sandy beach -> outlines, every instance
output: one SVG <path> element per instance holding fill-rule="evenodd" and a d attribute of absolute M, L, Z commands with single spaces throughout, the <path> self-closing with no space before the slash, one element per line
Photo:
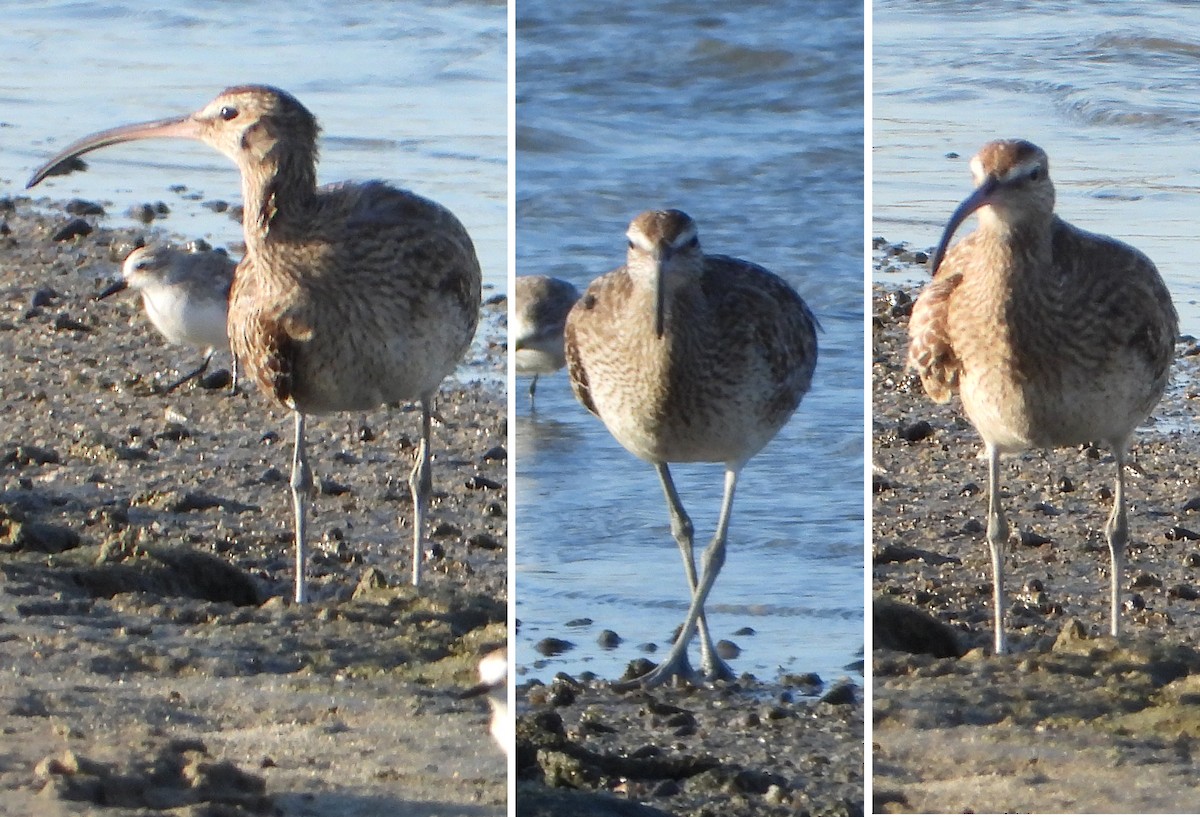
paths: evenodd
<path fill-rule="evenodd" d="M 291 423 L 287 413 L 251 388 L 231 396 L 219 376 L 164 397 L 155 390 L 198 363 L 200 352 L 167 346 L 148 323 L 135 296 L 93 301 L 139 237 L 165 238 L 152 230 L 110 229 L 95 207 L 15 197 L 0 200 L 0 401 L 6 417 L 0 447 L 0 632 L 5 659 L 0 665 L 0 796 L 6 814 L 373 815 L 504 815 L 506 763 L 487 737 L 487 704 L 454 696 L 474 683 L 477 657 L 505 639 L 507 524 L 506 436 L 502 302 L 484 307 L 483 334 L 460 382 L 446 381 L 436 402 L 430 539 L 425 582 L 418 590 L 405 584 L 412 546 L 408 478 L 419 418 L 412 408 L 312 418 L 307 435 L 317 488 L 310 524 L 312 604 L 300 608 L 288 601 L 293 579 L 290 501 Z"/>
<path fill-rule="evenodd" d="M 1109 554 L 1102 530 L 1110 508 L 1115 465 L 1110 452 L 1091 446 L 1007 457 L 1002 466 L 1003 497 L 1015 536 L 1006 563 L 1010 656 L 991 655 L 991 572 L 985 535 L 986 469 L 981 443 L 955 400 L 943 407 L 933 403 L 903 366 L 909 311 L 919 289 L 902 281 L 922 277 L 923 253 L 876 239 L 873 311 L 873 586 L 878 599 L 875 618 L 873 733 L 873 797 L 875 810 L 897 812 L 1192 812 L 1200 662 L 1195 635 L 1200 624 L 1200 490 L 1194 480 L 1198 441 L 1192 423 L 1197 344 L 1191 337 L 1181 338 L 1169 393 L 1135 438 L 1127 475 L 1131 538 L 1122 592 L 1124 633 L 1118 643 L 1107 634 Z M 943 657 L 884 648 L 899 642 L 897 602 L 927 614 L 942 627 L 928 642 L 942 645 Z M 962 657 L 944 654 L 948 638 Z"/>

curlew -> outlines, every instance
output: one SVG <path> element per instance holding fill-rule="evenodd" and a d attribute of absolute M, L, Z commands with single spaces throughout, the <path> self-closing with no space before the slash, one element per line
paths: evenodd
<path fill-rule="evenodd" d="M 181 377 L 162 391 L 168 393 L 205 372 L 216 350 L 229 348 L 227 329 L 228 300 L 236 262 L 223 252 L 201 250 L 190 252 L 162 245 L 151 247 L 139 247 L 131 252 L 123 264 L 121 278 L 96 296 L 99 301 L 129 288 L 140 293 L 145 313 L 159 333 L 171 343 L 205 349 L 205 356 L 200 366 Z M 237 392 L 238 368 L 234 357 L 232 391 Z"/>
<path fill-rule="evenodd" d="M 539 374 L 550 374 L 566 366 L 563 334 L 567 315 L 579 297 L 578 289 L 567 281 L 545 276 L 520 276 L 515 279 L 513 306 L 512 339 L 517 374 L 533 374 L 529 389 L 530 403 L 533 404 Z"/>
<path fill-rule="evenodd" d="M 1111 238 L 1082 231 L 1054 215 L 1055 194 L 1045 152 L 1025 140 L 989 142 L 970 162 L 976 188 L 954 211 L 932 260 L 933 277 L 914 306 L 909 328 L 908 365 L 917 371 L 929 397 L 946 403 L 957 388 L 965 413 L 984 441 L 988 464 L 988 513 L 986 537 L 992 554 L 995 652 L 1005 653 L 1003 562 L 1009 529 L 1000 501 L 999 464 L 1002 453 L 1102 442 L 1112 449 L 1116 465 L 1115 493 L 1105 532 L 1111 555 L 1111 634 L 1118 635 L 1122 563 L 1128 539 L 1124 476 L 1127 447 L 1135 427 L 1147 417 L 1165 391 L 1179 322 L 1168 291 L 1154 264 L 1142 252 Z M 946 252 L 957 227 L 973 212 L 978 212 L 979 228 Z"/>
<path fill-rule="evenodd" d="M 306 601 L 306 505 L 313 484 L 303 441 L 306 415 L 366 410 L 397 402 L 419 402 L 421 413 L 420 441 L 409 481 L 414 506 L 412 582 L 420 583 L 423 529 L 431 487 L 430 441 L 432 400 L 442 380 L 453 371 L 468 347 L 478 321 L 482 277 L 472 242 L 459 220 L 442 205 L 379 181 L 316 186 L 318 124 L 314 116 L 289 93 L 263 85 L 229 87 L 197 112 L 185 116 L 113 128 L 84 137 L 63 149 L 36 171 L 27 186 L 34 186 L 59 164 L 93 150 L 126 141 L 159 137 L 200 140 L 233 160 L 241 174 L 246 252 L 236 270 L 229 305 L 228 328 L 232 350 L 248 376 L 294 415 L 295 443 L 291 480 L 296 548 L 295 601 Z"/>
<path fill-rule="evenodd" d="M 695 631 L 700 631 L 702 667 L 705 679 L 730 678 L 733 674 L 716 654 L 704 614 L 704 603 L 724 563 L 727 533 L 736 484 L 743 466 L 772 439 L 793 414 L 810 385 L 817 358 L 816 321 L 806 304 L 787 283 L 762 267 L 743 260 L 701 252 L 695 221 L 679 210 L 642 212 L 629 226 L 626 265 L 595 280 L 569 314 L 566 329 L 566 351 L 572 388 L 579 401 L 602 421 L 623 448 L 656 467 L 668 505 L 673 536 L 680 550 L 692 595 L 685 623 L 664 662 L 634 683 L 650 686 L 693 675 L 686 650 Z M 724 490 L 716 532 L 701 557 L 702 572 L 698 580 L 693 553 L 693 525 L 681 503 L 668 467 L 671 462 L 717 462 L 725 464 Z"/>

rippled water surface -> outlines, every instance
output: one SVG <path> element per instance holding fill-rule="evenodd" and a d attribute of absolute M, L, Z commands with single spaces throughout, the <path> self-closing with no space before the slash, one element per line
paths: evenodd
<path fill-rule="evenodd" d="M 862 656 L 863 356 L 863 216 L 862 3 L 852 2 L 753 2 L 720 7 L 669 0 L 622 6 L 620 13 L 590 3 L 523 0 L 517 6 L 517 274 L 551 274 L 581 286 L 623 262 L 627 222 L 643 208 L 677 206 L 695 217 L 705 249 L 754 260 L 788 279 L 806 299 L 824 326 L 815 384 L 790 424 L 744 470 L 734 507 L 728 560 L 710 598 L 710 621 L 716 638 L 731 638 L 745 650 L 733 667 L 770 679 L 782 668 L 836 677 Z M 617 676 L 647 641 L 658 644 L 661 656 L 686 611 L 687 585 L 654 469 L 625 452 L 572 397 L 564 372 L 540 379 L 536 412 L 530 411 L 523 381 L 517 385 L 517 531 L 518 665 L 542 679 L 559 670 Z M 722 478 L 719 464 L 672 468 L 702 548 L 715 526 Z M 561 657 L 542 662 L 532 645 L 546 636 L 566 638 L 578 646 Z M 595 644 L 601 629 L 614 629 L 625 642 L 610 652 Z M 752 627 L 756 635 L 733 636 L 742 627 Z"/>
<path fill-rule="evenodd" d="M 1200 280 L 1194 261 L 1194 235 L 1200 220 L 1200 153 L 1196 149 L 1200 106 L 1200 6 L 1189 2 L 1017 3 L 875 1 L 873 61 L 873 233 L 922 248 L 936 244 L 946 219 L 971 186 L 967 161 L 985 141 L 1003 136 L 1033 140 L 1049 153 L 1060 215 L 1079 227 L 1115 236 L 1140 248 L 1156 262 L 1175 298 L 1184 332 L 1200 333 Z"/>
<path fill-rule="evenodd" d="M 443 203 L 457 214 L 473 236 L 488 285 L 503 289 L 506 276 L 507 83 L 506 70 L 506 5 L 502 2 L 393 2 L 386 0 L 333 4 L 312 0 L 254 3 L 223 2 L 162 4 L 132 1 L 6 3 L 0 40 L 5 65 L 0 84 L 0 195 L 16 195 L 35 167 L 72 139 L 113 125 L 177 115 L 196 110 L 228 85 L 270 83 L 294 93 L 322 123 L 320 182 L 382 178 Z M 239 203 L 238 175 L 227 159 L 199 143 L 155 141 L 112 148 L 87 156 L 90 172 L 50 179 L 32 192 L 57 198 L 82 197 L 111 202 L 108 211 L 118 218 L 136 203 L 164 201 L 173 211 L 161 224 L 167 229 L 222 245 L 240 239 L 239 224 L 202 204 L 215 199 Z"/>

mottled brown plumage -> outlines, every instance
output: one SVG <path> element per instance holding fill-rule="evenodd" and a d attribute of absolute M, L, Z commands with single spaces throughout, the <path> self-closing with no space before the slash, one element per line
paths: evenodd
<path fill-rule="evenodd" d="M 1159 401 L 1167 383 L 1179 322 L 1168 291 L 1153 263 L 1143 253 L 1114 239 L 1078 230 L 1054 214 L 1054 190 L 1045 152 L 1028 142 L 1010 139 L 987 144 L 971 162 L 977 188 L 954 212 L 932 261 L 933 277 L 915 304 L 910 323 L 908 360 L 932 399 L 945 403 L 957 389 L 968 417 L 983 438 L 989 454 L 989 541 L 993 557 L 996 652 L 1006 650 L 1002 564 L 1008 526 L 998 502 L 998 462 L 1001 453 L 1095 442 L 1112 447 L 1117 463 L 1117 491 L 1106 531 L 1112 556 L 1111 632 L 1119 632 L 1119 588 L 1122 559 L 1128 536 L 1125 516 L 1123 469 L 1129 437 Z M 977 210 L 980 227 L 946 252 L 958 224 Z"/>
<path fill-rule="evenodd" d="M 303 417 L 312 413 L 367 410 L 391 402 L 420 401 L 422 408 L 422 442 L 410 480 L 415 504 L 413 582 L 419 582 L 422 527 L 430 489 L 429 458 L 430 402 L 442 379 L 454 370 L 475 332 L 480 298 L 480 271 L 471 240 L 458 220 L 439 204 L 380 182 L 316 187 L 317 121 L 294 97 L 273 87 L 251 85 L 228 88 L 196 114 L 107 130 L 76 141 L 46 163 L 29 182 L 35 185 L 56 165 L 82 153 L 132 139 L 175 137 L 201 140 L 231 158 L 241 171 L 244 206 L 243 227 L 247 251 L 237 270 L 231 294 L 228 325 L 232 349 L 252 379 L 296 414 L 296 447 L 292 483 L 297 536 L 297 601 L 304 600 L 305 503 L 312 484 L 303 445 Z"/>
<path fill-rule="evenodd" d="M 704 601 L 724 561 L 725 537 L 738 472 L 788 421 L 809 387 L 817 359 L 816 321 L 802 299 L 781 279 L 761 267 L 743 260 L 702 253 L 694 223 L 684 212 L 669 210 L 644 212 L 630 224 L 627 264 L 593 282 L 568 316 L 565 335 L 568 367 L 574 393 L 583 405 L 602 420 L 621 446 L 657 468 L 671 512 L 673 533 L 680 548 L 693 594 L 687 621 L 668 658 L 642 682 L 650 685 L 688 674 L 687 646 L 696 627 L 700 628 L 703 669 L 709 678 L 730 674 L 715 654 L 703 612 Z M 692 551 L 693 527 L 678 498 L 668 468 L 668 462 L 723 462 L 726 468 L 725 491 L 717 532 L 703 555 L 703 576 L 697 581 Z"/>

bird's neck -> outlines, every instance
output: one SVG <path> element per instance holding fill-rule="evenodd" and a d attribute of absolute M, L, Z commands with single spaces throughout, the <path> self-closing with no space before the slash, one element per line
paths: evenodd
<path fill-rule="evenodd" d="M 249 247 L 305 222 L 315 207 L 316 195 L 316 177 L 315 164 L 308 158 L 292 153 L 283 153 L 276 157 L 270 157 L 252 166 L 242 168 L 243 201 L 244 205 L 243 225 L 246 241 Z"/>

